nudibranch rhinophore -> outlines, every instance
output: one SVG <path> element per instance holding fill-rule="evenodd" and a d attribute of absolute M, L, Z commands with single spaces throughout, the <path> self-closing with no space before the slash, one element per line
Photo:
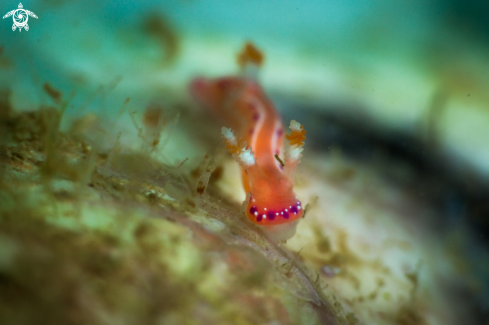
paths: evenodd
<path fill-rule="evenodd" d="M 290 124 L 290 135 L 285 135 L 281 119 L 275 108 L 256 80 L 256 74 L 263 61 L 263 55 L 252 44 L 247 43 L 238 57 L 238 61 L 244 73 L 240 76 L 226 77 L 215 79 L 196 78 L 190 85 L 190 91 L 199 104 L 219 118 L 227 127 L 222 127 L 222 138 L 227 149 L 241 166 L 242 182 L 247 195 L 246 216 L 253 223 L 260 226 L 274 241 L 283 241 L 293 236 L 298 222 L 304 213 L 302 205 L 293 191 L 295 174 L 301 158 L 306 132 L 301 124 L 293 120 Z M 283 164 L 277 158 L 284 148 Z M 287 140 L 283 149 L 284 135 Z"/>

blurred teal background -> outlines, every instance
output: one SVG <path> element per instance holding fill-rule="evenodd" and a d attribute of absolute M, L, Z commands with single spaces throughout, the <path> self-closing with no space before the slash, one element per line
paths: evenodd
<path fill-rule="evenodd" d="M 125 96 L 142 105 L 148 98 L 171 93 L 174 98 L 185 98 L 188 81 L 197 75 L 217 76 L 236 72 L 235 55 L 245 40 L 251 40 L 266 52 L 267 60 L 261 76 L 263 83 L 271 95 L 283 101 L 310 104 L 322 110 L 332 110 L 341 106 L 341 114 L 365 114 L 384 127 L 408 132 L 428 141 L 435 133 L 437 146 L 454 157 L 466 161 L 485 174 L 489 174 L 489 86 L 489 6 L 487 2 L 438 1 L 245 1 L 76 1 L 47 0 L 23 2 L 25 8 L 37 14 L 39 19 L 29 18 L 31 29 L 27 32 L 11 32 L 12 18 L 1 20 L 0 43 L 3 47 L 0 82 L 12 89 L 15 106 L 23 110 L 50 102 L 40 86 L 47 81 L 66 95 L 74 91 L 73 106 L 100 110 L 100 96 L 104 107 L 118 111 Z M 3 1 L 0 8 L 5 13 L 18 7 L 18 1 Z M 440 107 L 432 107 L 435 96 L 446 98 Z"/>

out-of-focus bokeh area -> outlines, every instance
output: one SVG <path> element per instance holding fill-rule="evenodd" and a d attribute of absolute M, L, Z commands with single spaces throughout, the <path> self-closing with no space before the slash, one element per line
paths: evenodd
<path fill-rule="evenodd" d="M 263 72 L 263 83 L 270 93 L 292 98 L 300 104 L 317 104 L 323 109 L 340 109 L 343 113 L 368 115 L 387 127 L 406 130 L 422 138 L 434 136 L 446 150 L 466 160 L 487 174 L 489 170 L 488 128 L 484 127 L 488 122 L 488 41 L 487 4 L 482 2 L 440 1 L 427 3 L 422 1 L 409 3 L 373 1 L 363 2 L 235 2 L 217 3 L 201 1 L 166 2 L 138 1 L 66 2 L 60 1 L 35 1 L 25 5 L 36 7 L 40 20 L 30 19 L 33 29 L 26 33 L 11 33 L 9 20 L 4 19 L 1 34 L 5 55 L 15 68 L 2 76 L 14 89 L 14 103 L 22 108 L 42 102 L 42 95 L 36 93 L 35 84 L 47 79 L 67 93 L 81 86 L 87 93 L 123 77 L 115 93 L 130 91 L 143 95 L 158 90 L 184 92 L 189 79 L 196 74 L 221 75 L 236 71 L 235 54 L 245 40 L 253 40 L 267 55 L 268 59 Z M 17 8 L 17 3 L 4 3 L 4 11 Z"/>
<path fill-rule="evenodd" d="M 27 324 L 35 318 L 74 324 L 213 324 L 489 324 L 489 1 L 438 0 L 434 1 L 196 1 L 93 1 L 35 0 L 22 3 L 39 18 L 28 17 L 29 31 L 12 31 L 12 16 L 0 21 L 0 97 L 2 180 L 0 200 L 0 303 L 4 324 Z M 294 238 L 278 247 L 240 219 L 239 201 L 244 198 L 237 167 L 227 156 L 219 139 L 220 126 L 213 123 L 188 95 L 188 83 L 196 76 L 216 77 L 237 74 L 236 55 L 245 41 L 252 41 L 267 57 L 259 79 L 287 123 L 293 118 L 304 124 L 309 136 L 296 184 L 298 196 L 311 207 Z M 17 1 L 1 1 L 1 16 L 18 7 Z"/>

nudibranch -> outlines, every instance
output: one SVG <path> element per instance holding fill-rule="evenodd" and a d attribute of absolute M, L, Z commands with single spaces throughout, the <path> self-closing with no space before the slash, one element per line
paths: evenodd
<path fill-rule="evenodd" d="M 302 203 L 298 199 L 293 190 L 295 176 L 302 154 L 306 131 L 301 124 L 295 121 L 290 122 L 290 134 L 285 136 L 283 125 L 279 114 L 256 80 L 256 74 L 263 61 L 263 55 L 252 44 L 247 43 L 237 60 L 243 70 L 242 75 L 215 79 L 196 78 L 190 85 L 190 91 L 199 104 L 219 118 L 223 124 L 232 128 L 222 127 L 221 133 L 223 141 L 228 151 L 241 166 L 242 181 L 247 197 L 245 214 L 250 221 L 259 226 L 275 241 L 283 241 L 293 236 L 298 222 L 304 213 Z M 283 149 L 283 162 L 278 158 Z"/>

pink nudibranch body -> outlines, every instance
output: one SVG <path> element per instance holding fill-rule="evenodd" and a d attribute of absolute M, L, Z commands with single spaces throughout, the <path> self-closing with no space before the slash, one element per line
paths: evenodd
<path fill-rule="evenodd" d="M 285 133 L 281 119 L 274 106 L 268 98 L 256 80 L 244 76 L 213 79 L 196 78 L 190 85 L 190 91 L 199 104 L 221 120 L 224 125 L 232 128 L 222 127 L 222 137 L 227 149 L 241 166 L 243 186 L 249 197 L 246 208 L 246 215 L 249 220 L 256 224 L 264 226 L 272 226 L 295 222 L 303 216 L 303 207 L 293 190 L 295 174 L 300 160 L 306 132 L 298 122 L 292 121 L 290 125 L 291 133 L 287 135 L 284 154 L 284 167 L 274 156 L 280 155 L 283 149 Z"/>

